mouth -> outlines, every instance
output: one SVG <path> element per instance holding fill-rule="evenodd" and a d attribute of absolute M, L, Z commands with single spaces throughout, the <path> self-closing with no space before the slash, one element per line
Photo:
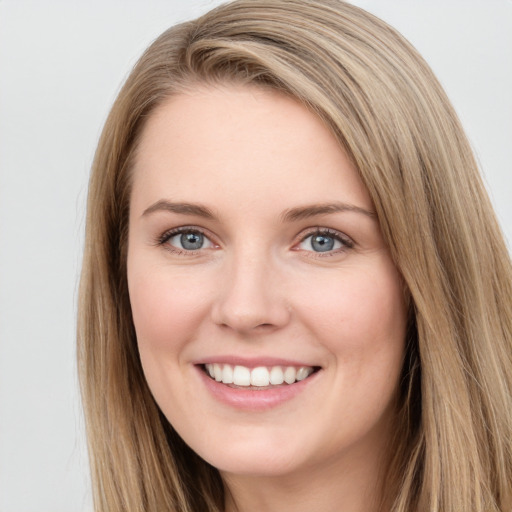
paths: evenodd
<path fill-rule="evenodd" d="M 252 390 L 267 390 L 284 386 L 290 386 L 307 379 L 312 375 L 320 370 L 320 367 L 312 366 L 259 366 L 252 368 L 240 365 L 233 365 L 225 363 L 208 363 L 202 365 L 203 371 L 213 380 L 233 388 L 240 388 Z"/>

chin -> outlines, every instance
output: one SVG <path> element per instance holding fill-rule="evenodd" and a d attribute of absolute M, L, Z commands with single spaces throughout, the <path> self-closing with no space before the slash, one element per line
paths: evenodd
<path fill-rule="evenodd" d="M 299 471 L 302 465 L 291 457 L 286 457 L 286 455 L 281 453 L 276 457 L 271 453 L 261 454 L 248 454 L 241 456 L 236 454 L 214 457 L 208 462 L 218 469 L 221 474 L 257 477 L 284 477 Z"/>
<path fill-rule="evenodd" d="M 259 476 L 284 476 L 297 470 L 304 465 L 305 460 L 300 460 L 296 455 L 306 455 L 295 442 L 285 442 L 268 434 L 260 439 L 255 438 L 244 440 L 231 438 L 227 435 L 222 442 L 215 443 L 215 447 L 206 445 L 197 447 L 197 452 L 203 459 L 223 473 L 229 474 Z"/>

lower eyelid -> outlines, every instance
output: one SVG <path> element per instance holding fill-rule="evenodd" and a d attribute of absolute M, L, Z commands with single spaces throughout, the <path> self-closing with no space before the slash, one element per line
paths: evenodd
<path fill-rule="evenodd" d="M 212 240 L 203 230 L 193 227 L 186 227 L 172 229 L 167 231 L 157 238 L 156 243 L 162 246 L 167 245 L 171 247 L 177 251 L 180 251 L 185 253 L 192 254 L 203 249 L 207 249 L 215 246 L 215 244 Z M 207 243 L 208 247 L 202 247 L 196 250 L 189 250 L 172 245 L 167 243 L 175 237 L 186 233 L 194 233 L 202 235 Z"/>
<path fill-rule="evenodd" d="M 307 240 L 312 237 L 316 235 L 324 236 L 333 239 L 342 246 L 337 248 L 329 251 L 325 251 L 325 253 L 333 253 L 338 252 L 345 249 L 351 249 L 354 245 L 353 241 L 340 233 L 330 230 L 321 228 L 314 231 L 310 231 L 310 232 L 302 236 L 297 245 L 298 247 L 302 244 Z M 321 254 L 321 251 L 309 251 L 317 254 Z"/>
<path fill-rule="evenodd" d="M 157 237 L 155 241 L 156 245 L 167 246 L 168 250 L 179 253 L 191 255 L 203 250 L 218 247 L 218 246 L 207 233 L 200 228 L 184 226 L 182 227 L 169 230 Z M 329 229 L 317 229 L 302 236 L 300 240 L 296 243 L 295 248 L 299 248 L 307 239 L 316 235 L 326 236 L 335 240 L 340 246 L 323 252 L 310 249 L 302 249 L 306 252 L 309 252 L 315 255 L 326 256 L 335 254 L 350 249 L 354 247 L 354 242 L 349 238 Z M 205 246 L 198 249 L 186 249 L 168 243 L 172 238 L 185 233 L 196 233 L 204 236 Z"/>

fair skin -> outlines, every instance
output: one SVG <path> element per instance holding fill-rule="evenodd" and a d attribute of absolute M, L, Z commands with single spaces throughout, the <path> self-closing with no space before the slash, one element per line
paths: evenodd
<path fill-rule="evenodd" d="M 169 99 L 152 114 L 144 129 L 135 161 L 129 223 L 128 278 L 131 304 L 141 360 L 149 387 L 166 417 L 189 446 L 220 471 L 227 490 L 226 511 L 305 511 L 368 512 L 376 509 L 391 436 L 398 382 L 403 359 L 406 317 L 402 283 L 382 237 L 369 194 L 339 144 L 320 120 L 297 102 L 279 93 L 245 86 L 226 85 L 197 87 Z M 287 369 L 293 383 L 281 382 Z"/>

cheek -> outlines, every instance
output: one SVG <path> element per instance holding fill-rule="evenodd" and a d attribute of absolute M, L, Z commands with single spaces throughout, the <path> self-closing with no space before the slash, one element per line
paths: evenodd
<path fill-rule="evenodd" d="M 328 279 L 314 287 L 309 287 L 307 298 L 308 307 L 304 309 L 305 321 L 316 336 L 338 359 L 365 362 L 371 360 L 377 363 L 384 359 L 401 359 L 405 342 L 406 320 L 406 309 L 401 278 L 393 266 L 385 262 L 381 265 L 375 265 L 370 268 L 356 271 L 350 270 L 335 279 Z"/>
<path fill-rule="evenodd" d="M 187 365 L 183 364 L 187 359 L 187 347 L 196 336 L 205 316 L 205 303 L 204 292 L 188 279 L 180 274 L 172 273 L 166 267 L 139 265 L 128 266 L 128 285 L 139 355 L 147 383 L 155 399 L 170 421 L 176 421 L 175 415 L 179 416 L 187 411 L 186 404 L 193 402 L 194 396 L 189 389 L 183 386 Z M 180 394 L 169 394 L 169 389 L 182 389 Z"/>
<path fill-rule="evenodd" d="M 332 367 L 336 369 L 332 374 L 331 387 L 336 404 L 343 403 L 343 407 L 333 406 L 327 414 L 329 422 L 339 425 L 344 423 L 354 436 L 373 425 L 385 424 L 392 414 L 403 363 L 406 331 L 406 309 L 401 278 L 393 267 L 381 268 L 377 265 L 366 272 L 355 272 L 349 273 L 324 288 L 323 293 L 316 292 L 310 299 L 310 304 L 316 304 L 310 308 L 308 318 L 310 330 L 314 330 L 315 337 L 330 352 Z"/>
<path fill-rule="evenodd" d="M 171 275 L 163 269 L 145 269 L 139 272 L 135 265 L 128 272 L 129 291 L 134 323 L 141 356 L 147 349 L 156 352 L 174 350 L 178 351 L 191 337 L 203 318 L 206 306 L 204 289 L 193 284 L 185 276 Z"/>

